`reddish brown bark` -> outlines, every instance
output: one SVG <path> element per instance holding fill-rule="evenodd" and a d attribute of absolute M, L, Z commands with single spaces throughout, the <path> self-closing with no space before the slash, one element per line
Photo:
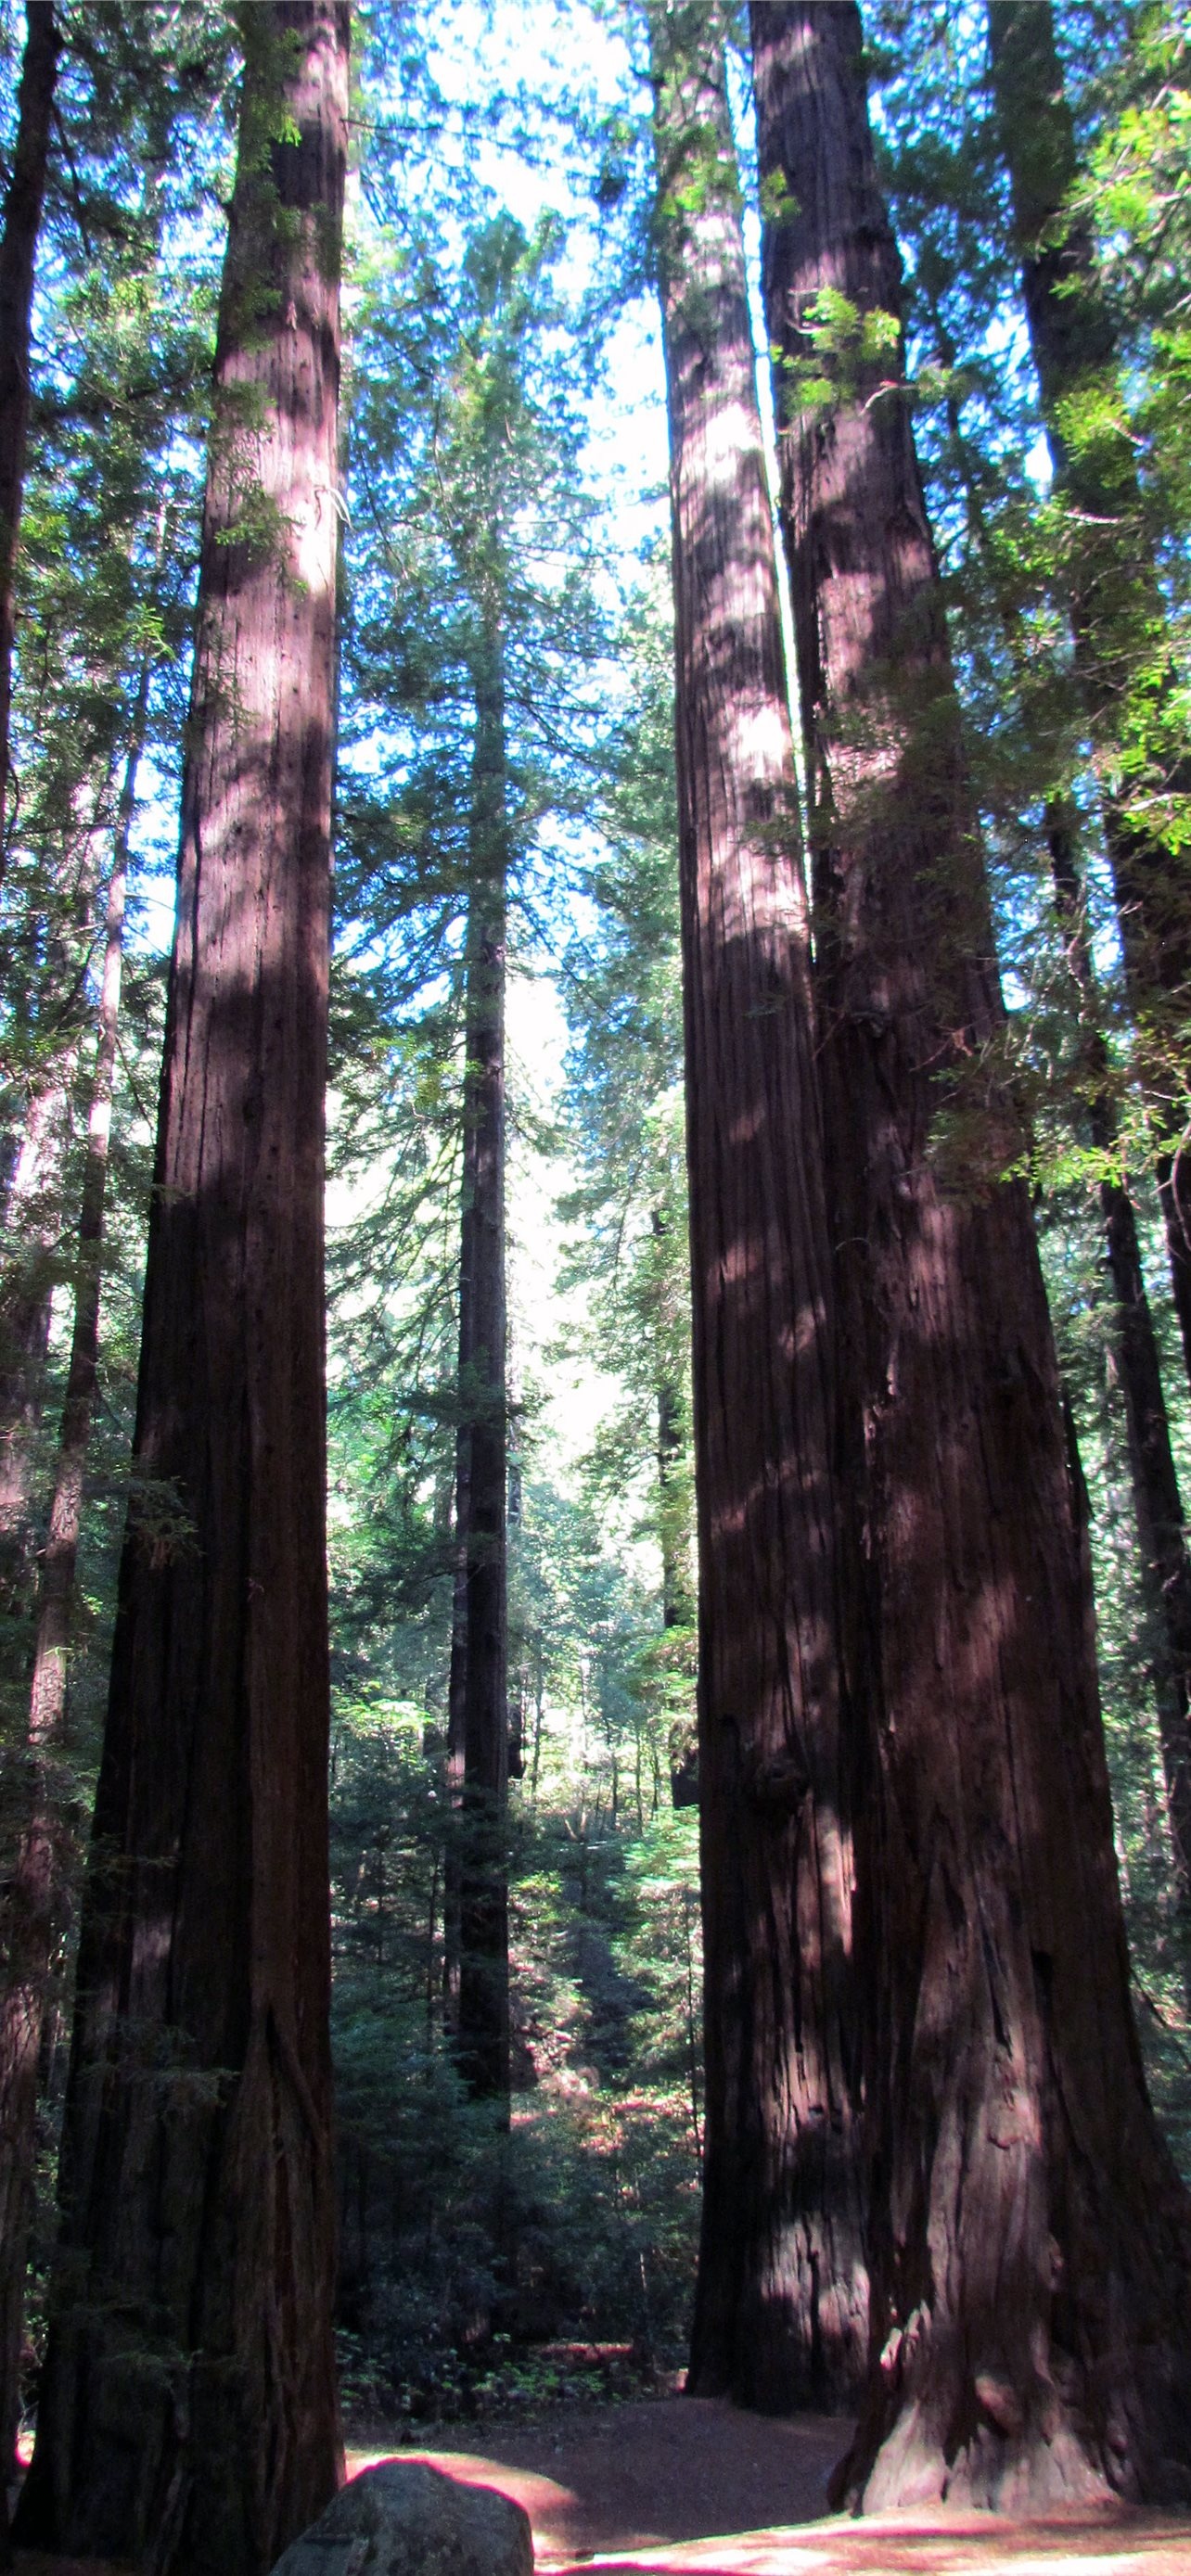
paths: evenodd
<path fill-rule="evenodd" d="M 840 2490 L 868 2509 L 942 2496 L 1017 2508 L 1081 2496 L 1170 2492 L 1191 2468 L 1191 2328 L 1187 2292 L 1191 2211 L 1149 2110 L 1133 2026 L 1096 1688 L 1090 1588 L 1078 1464 L 1068 1443 L 1028 1203 L 1021 1184 L 998 1179 L 1013 1120 L 979 1054 L 1000 1021 L 988 908 L 930 535 L 904 399 L 878 386 L 899 372 L 888 353 L 824 409 L 792 418 L 782 369 L 783 481 L 813 837 L 825 1124 L 841 1358 L 866 1585 L 861 1642 L 874 1687 L 873 1792 L 858 1860 L 863 1961 L 874 2007 L 869 2037 L 872 2335 L 868 2390 Z M 861 312 L 898 309 L 898 258 L 874 177 L 858 12 L 849 0 L 773 0 L 752 10 L 760 160 L 769 205 L 763 271 L 770 340 L 796 361 L 809 298 L 829 286 Z M 963 1111 L 966 1152 L 940 1156 L 931 1133 L 945 1104 Z"/>
<path fill-rule="evenodd" d="M 656 223 L 668 388 L 677 664 L 677 750 L 694 1342 L 693 1383 L 699 1583 L 699 1745 L 707 2077 L 703 2216 L 689 2387 L 772 2411 L 845 2402 L 862 2364 L 866 2302 L 853 2102 L 856 2003 L 851 1972 L 851 1828 L 838 1641 L 828 1271 L 807 931 L 773 546 L 747 311 L 739 194 L 728 116 L 719 10 L 659 7 L 651 13 L 658 191 Z"/>
<path fill-rule="evenodd" d="M 264 2570 L 324 2505 L 341 2472 L 331 2333 L 334 2245 L 330 2112 L 322 1193 L 337 509 L 338 267 L 345 164 L 349 14 L 345 0 L 259 0 L 240 14 L 245 53 L 240 143 L 216 349 L 216 412 L 208 484 L 135 1449 L 140 1491 L 125 1543 L 104 1750 L 84 1908 L 62 2168 L 63 2238 L 35 2456 L 20 2514 L 31 2541 L 183 2571 Z"/>
<path fill-rule="evenodd" d="M 1077 523 L 1070 563 L 1070 613 L 1076 671 L 1094 734 L 1111 746 L 1137 662 L 1150 666 L 1167 621 L 1146 540 L 1144 507 L 1131 442 L 1118 431 L 1072 436 L 1072 421 L 1110 419 L 1121 409 L 1119 357 L 1111 318 L 1097 278 L 1093 239 L 1085 216 L 1067 216 L 1064 205 L 1078 175 L 1074 127 L 1064 93 L 1050 0 L 989 0 L 990 60 L 1001 145 L 1010 178 L 1015 232 L 1031 346 L 1058 487 L 1068 497 Z M 1158 1124 L 1157 1172 L 1175 1302 L 1187 1370 L 1191 1376 L 1191 1079 L 1186 1043 L 1191 996 L 1191 866 L 1177 833 L 1139 827 L 1122 794 L 1110 788 L 1102 800 L 1140 1068 Z M 1160 785 L 1184 797 L 1191 788 L 1191 762 L 1183 754 Z"/>
<path fill-rule="evenodd" d="M 0 1905 L 5 1963 L 0 2018 L 0 2476 L 7 2474 L 18 2425 L 28 2239 L 33 2207 L 38 2082 L 43 2026 L 55 1951 L 62 1932 L 64 1888 L 59 1852 L 62 1793 L 56 1774 L 66 1708 L 67 1657 L 91 1416 L 97 1377 L 104 1210 L 119 1007 L 129 840 L 148 689 L 148 665 L 143 668 L 120 804 L 107 904 L 98 1039 L 80 1214 L 72 1344 L 48 1530 L 40 1565 L 22 1829 L 16 1856 Z"/>
<path fill-rule="evenodd" d="M 1106 1169 L 1098 1189 L 1112 1297 L 1112 1343 L 1125 1405 L 1131 1481 L 1146 1604 L 1154 1646 L 1154 1680 L 1179 1909 L 1191 1921 L 1191 1573 L 1155 1328 L 1145 1284 L 1134 1204 L 1125 1181 Z M 1092 1143 L 1109 1166 L 1119 1160 L 1119 1129 L 1112 1072 L 1088 930 L 1080 858 L 1078 817 L 1067 795 L 1051 795 L 1043 815 L 1054 889 L 1074 995 L 1078 1080 Z M 999 608 L 1003 632 L 1015 670 L 1024 676 L 1029 647 L 1015 603 L 999 586 L 977 474 L 954 401 L 948 401 L 951 448 L 960 474 L 969 526 Z M 932 315 L 941 362 L 952 369 L 958 356 L 936 307 Z"/>
<path fill-rule="evenodd" d="M 31 1693 L 30 1737 L 37 1744 L 55 1736 L 64 1712 L 69 1621 L 81 1518 L 82 1488 L 97 1378 L 104 1222 L 113 1088 L 119 1019 L 129 842 L 148 691 L 147 666 L 142 675 L 121 797 L 105 918 L 105 947 L 99 1007 L 99 1030 L 80 1211 L 72 1343 L 49 1526 L 40 1571 L 38 1625 Z"/>
<path fill-rule="evenodd" d="M 507 1700 L 507 1393 L 504 1004 L 508 853 L 504 681 L 499 626 L 492 624 L 476 669 L 465 1028 L 464 1137 L 460 1254 L 459 1428 L 456 1530 L 458 1551 L 449 1714 L 448 1770 L 457 1827 L 454 1862 L 458 1968 L 454 2034 L 457 2059 L 473 2094 L 507 2103 L 510 2091 L 507 1860 L 508 1709 Z"/>
<path fill-rule="evenodd" d="M 14 626 L 14 578 L 21 512 L 30 407 L 30 327 L 36 251 L 44 197 L 55 86 L 62 39 L 51 0 L 26 0 L 26 38 L 18 97 L 17 135 L 0 236 L 0 875 L 4 866 L 4 822 L 7 793 Z"/>

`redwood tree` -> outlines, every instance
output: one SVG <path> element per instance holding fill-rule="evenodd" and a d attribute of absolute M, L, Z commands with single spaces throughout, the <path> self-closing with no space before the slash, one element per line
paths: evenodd
<path fill-rule="evenodd" d="M 1185 1362 L 1191 1376 L 1191 1157 L 1186 1148 L 1191 1082 L 1187 1038 L 1191 966 L 1191 873 L 1184 834 L 1168 799 L 1187 797 L 1191 766 L 1180 725 L 1176 753 L 1146 777 L 1142 816 L 1131 806 L 1128 775 L 1119 774 L 1123 727 L 1158 734 L 1176 675 L 1164 650 L 1166 623 L 1132 441 L 1122 417 L 1121 367 L 1113 322 L 1097 277 L 1094 244 L 1087 215 L 1066 210 L 1078 173 L 1074 126 L 1064 92 L 1050 0 L 989 0 L 989 45 L 998 132 L 1010 180 L 1014 233 L 1030 339 L 1058 486 L 1070 507 L 1067 577 L 1075 665 L 1094 735 L 1110 757 L 1102 820 L 1114 879 L 1130 1005 L 1140 1038 L 1140 1064 L 1158 1126 L 1158 1181 Z"/>
<path fill-rule="evenodd" d="M 774 2411 L 845 2402 L 862 2366 L 866 2303 L 853 2100 L 855 1998 L 851 1967 L 851 1827 L 835 1520 L 829 1273 L 808 940 L 773 547 L 747 308 L 739 189 L 729 123 L 719 9 L 689 5 L 651 10 L 658 187 L 656 225 L 669 408 L 677 676 L 677 749 L 694 1337 L 693 1376 L 699 1581 L 699 1758 L 705 1959 L 706 2112 L 703 2217 L 689 2387 Z"/>
<path fill-rule="evenodd" d="M 1120 1157 L 1119 1121 L 1087 919 L 1086 886 L 1079 864 L 1078 821 L 1069 798 L 1048 803 L 1047 830 L 1056 901 L 1079 1011 L 1079 1070 L 1085 1092 L 1089 1135 L 1105 1166 L 1098 1187 L 1112 1299 L 1112 1343 L 1125 1411 L 1127 1446 L 1145 1599 L 1153 1634 L 1155 1697 L 1174 1865 L 1175 1892 L 1185 1936 L 1191 1926 L 1191 1563 L 1154 1319 L 1147 1292 L 1136 1209 L 1125 1179 L 1112 1166 Z"/>
<path fill-rule="evenodd" d="M 504 670 L 498 604 L 490 599 L 474 659 L 475 712 L 466 969 L 463 1181 L 460 1248 L 459 1427 L 456 1499 L 457 1572 L 450 1691 L 448 1769 L 457 1818 L 458 1985 L 453 2030 L 460 2066 L 473 2092 L 507 2102 L 510 2087 L 507 1856 L 508 1711 L 507 1704 L 507 1397 L 504 1012 L 508 857 Z"/>
<path fill-rule="evenodd" d="M 62 38 L 52 0 L 26 0 L 26 38 L 18 96 L 17 133 L 0 234 L 0 874 L 3 870 L 3 835 L 7 784 L 14 628 L 14 583 L 30 411 L 30 331 L 35 261 L 47 172 L 54 97 Z"/>
<path fill-rule="evenodd" d="M 0 1620 L 11 1627 L 22 1655 L 31 1584 L 30 1503 L 36 1441 L 42 1411 L 56 1251 L 61 1227 L 60 1174 L 69 1120 L 69 1076 L 74 1067 L 71 1060 L 35 1091 L 27 1107 L 21 1140 L 3 1207 L 5 1231 L 12 1251 L 0 1277 Z"/>
<path fill-rule="evenodd" d="M 1069 792 L 1054 786 L 1044 800 L 1044 831 L 1071 990 L 1078 1103 L 1103 1168 L 1098 1190 L 1112 1300 L 1112 1344 L 1125 1410 L 1128 1452 L 1145 1598 L 1153 1641 L 1155 1692 L 1179 1905 L 1186 1925 L 1191 1921 L 1191 1568 L 1156 1330 L 1147 1293 L 1136 1210 L 1121 1164 L 1120 1123 L 1101 995 L 1092 951 L 1078 809 Z M 950 446 L 981 571 L 997 611 L 1016 689 L 1027 687 L 1031 642 L 998 562 L 975 461 L 953 395 L 948 401 Z M 940 359 L 953 370 L 958 356 L 936 305 L 932 315 Z"/>
<path fill-rule="evenodd" d="M 513 860 L 524 856 L 524 807 L 513 824 L 508 727 L 509 655 L 524 638 L 529 598 L 515 553 L 517 513 L 552 490 L 558 458 L 544 447 L 533 367 L 544 308 L 547 232 L 530 240 L 507 215 L 479 227 L 469 243 L 446 429 L 435 438 L 446 541 L 462 596 L 462 652 L 472 723 L 466 851 L 463 1131 L 459 1277 L 458 1428 L 455 1527 L 457 1555 L 449 1697 L 448 1773 L 455 1821 L 447 1878 L 448 2006 L 458 2062 L 472 2092 L 507 2108 L 510 2090 L 507 1804 L 509 1757 L 507 1596 L 508 1436 L 505 1011 L 507 929 Z"/>
<path fill-rule="evenodd" d="M 869 2383 L 840 2491 L 867 2508 L 947 2497 L 1017 2508 L 1109 2493 L 1159 2495 L 1185 2484 L 1191 2461 L 1190 2207 L 1151 2116 L 1133 2027 L 1098 1704 L 1082 1488 L 1064 1414 L 1025 1187 L 1004 1174 L 1019 1145 L 988 1054 L 1001 1022 L 989 913 L 937 576 L 896 348 L 879 316 L 898 312 L 898 257 L 875 179 L 858 11 L 851 0 L 770 0 L 751 11 L 764 206 L 764 289 L 783 417 L 783 513 L 791 570 L 814 867 L 825 1136 L 849 1473 L 859 1500 L 874 1780 L 858 1862 L 862 1966 L 873 2005 L 867 2061 L 872 2291 Z M 798 380 L 814 337 L 813 393 Z"/>
<path fill-rule="evenodd" d="M 23 1801 L 16 1852 L 0 1901 L 4 1959 L 0 1999 L 0 2478 L 8 2473 L 18 2425 L 28 2243 L 34 2203 L 38 2091 L 47 2000 L 55 1948 L 62 1935 L 65 1895 L 60 1846 L 64 1837 L 57 1766 L 62 1758 L 67 1701 L 67 1667 L 91 1417 L 97 1387 L 105 1205 L 119 1013 L 129 847 L 147 710 L 149 664 L 142 664 L 121 796 L 108 889 L 98 1034 L 79 1221 L 71 1350 L 47 1533 L 40 1561 Z"/>
<path fill-rule="evenodd" d="M 338 266 L 345 164 L 349 14 L 345 0 L 257 0 L 239 13 L 245 58 L 237 170 L 217 337 L 215 393 L 135 1447 L 136 1495 L 124 1549 L 105 1743 L 84 1909 L 62 2168 L 63 2228 L 36 2453 L 20 2512 L 30 2540 L 187 2570 L 266 2569 L 332 2493 L 341 2468 L 331 2335 L 334 2223 L 329 2124 L 322 1175 L 337 521 Z"/>

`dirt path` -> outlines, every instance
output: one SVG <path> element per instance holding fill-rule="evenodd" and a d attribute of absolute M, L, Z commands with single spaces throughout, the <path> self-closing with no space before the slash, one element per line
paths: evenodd
<path fill-rule="evenodd" d="M 837 2420 L 810 2416 L 787 2422 L 746 2414 L 711 2400 L 666 2398 L 551 2410 L 531 2423 L 442 2437 L 438 2447 L 400 2453 L 429 2461 L 470 2482 L 495 2485 L 516 2496 L 531 2514 L 538 2564 L 547 2569 L 598 2552 L 615 2552 L 781 2523 L 806 2523 L 825 2512 L 825 2480 L 845 2444 L 847 2429 Z M 372 2450 L 349 2454 L 349 2469 L 386 2455 Z"/>
<path fill-rule="evenodd" d="M 660 2397 L 621 2404 L 559 2407 L 526 2424 L 484 2427 L 482 2436 L 442 2433 L 434 2447 L 389 2449 L 379 2434 L 371 2446 L 348 2449 L 349 2475 L 383 2458 L 421 2459 L 471 2483 L 495 2486 L 516 2497 L 531 2515 L 538 2576 L 595 2576 L 600 2569 L 644 2576 L 1191 2576 L 1191 2516 L 1075 2515 L 1025 2523 L 986 2516 L 890 2516 L 857 2522 L 825 2517 L 824 2484 L 847 2435 L 839 2420 L 809 2417 L 786 2422 L 760 2418 L 712 2401 Z M 131 2572 L 22 2552 L 16 2558 L 17 2576 L 133 2576 Z"/>
<path fill-rule="evenodd" d="M 839 2420 L 809 2417 L 784 2422 L 753 2416 L 714 2401 L 676 2398 L 550 2411 L 531 2424 L 484 2428 L 479 2447 L 462 2432 L 398 2456 L 427 2461 L 466 2481 L 498 2487 L 523 2503 L 533 2524 L 536 2566 L 546 2576 L 607 2566 L 665 2576 L 897 2576 L 1049 2576 L 1187 2576 L 1191 2576 L 1191 2517 L 1113 2515 L 1015 2523 L 988 2516 L 892 2516 L 858 2522 L 825 2517 L 825 2481 L 847 2438 Z M 395 2453 L 378 2447 L 348 2451 L 350 2473 Z"/>

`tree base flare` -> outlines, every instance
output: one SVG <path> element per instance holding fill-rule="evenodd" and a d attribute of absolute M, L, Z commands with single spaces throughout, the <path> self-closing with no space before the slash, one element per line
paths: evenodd
<path fill-rule="evenodd" d="M 1144 2503 L 1175 2507 L 1191 2502 L 1187 2409 L 1178 2403 L 1172 2374 L 1164 2373 L 1158 2388 L 1100 2408 L 1098 2425 L 1051 2389 L 1024 2401 L 1008 2380 L 978 2372 L 944 2417 L 936 2393 L 877 2394 L 863 2414 L 854 2442 L 833 2473 L 827 2492 L 833 2507 L 866 2516 L 906 2509 L 969 2509 L 1016 2517 Z"/>

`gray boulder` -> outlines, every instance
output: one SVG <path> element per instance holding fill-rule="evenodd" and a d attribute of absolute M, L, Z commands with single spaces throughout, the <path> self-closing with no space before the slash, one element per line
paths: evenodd
<path fill-rule="evenodd" d="M 533 2552 L 529 2517 L 519 2503 L 492 2488 L 468 2486 L 422 2463 L 391 2461 L 364 2471 L 344 2487 L 314 2524 L 284 2552 L 272 2576 L 533 2576 Z"/>

